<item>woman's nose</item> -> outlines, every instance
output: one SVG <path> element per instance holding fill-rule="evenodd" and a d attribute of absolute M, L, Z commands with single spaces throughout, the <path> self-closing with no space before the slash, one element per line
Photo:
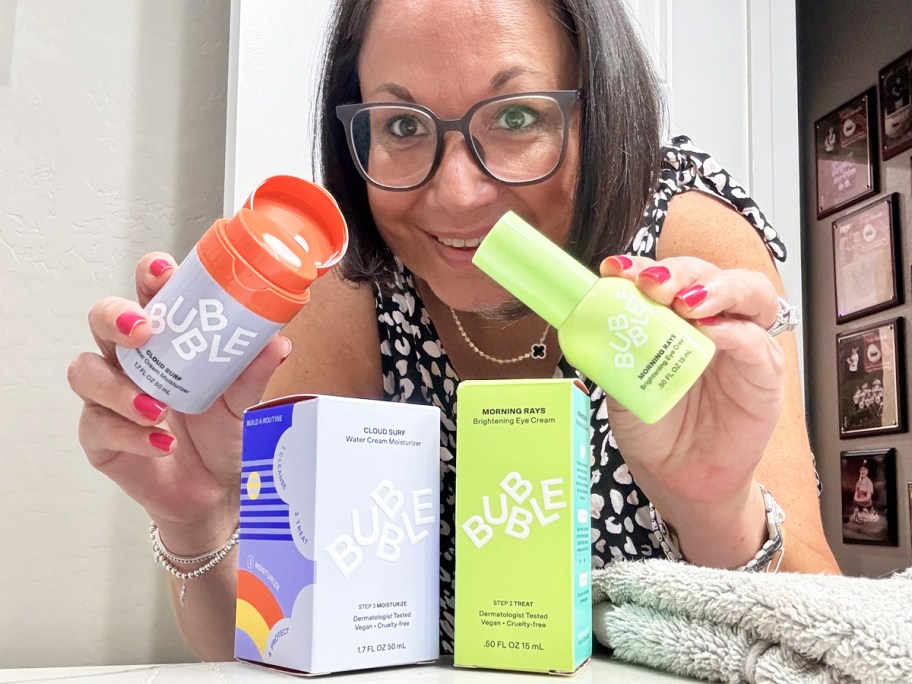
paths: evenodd
<path fill-rule="evenodd" d="M 462 207 L 466 208 L 486 203 L 496 196 L 498 183 L 484 172 L 468 147 L 465 138 L 459 135 L 450 134 L 445 138 L 441 161 L 432 182 L 434 194 L 440 202 L 452 207 Z M 483 156 L 483 150 L 478 151 Z"/>

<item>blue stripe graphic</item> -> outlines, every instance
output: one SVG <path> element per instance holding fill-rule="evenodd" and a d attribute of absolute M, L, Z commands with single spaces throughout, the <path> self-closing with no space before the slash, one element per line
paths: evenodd
<path fill-rule="evenodd" d="M 258 534 L 248 534 L 240 533 L 240 540 L 260 540 L 283 541 L 293 541 L 293 537 L 289 534 L 276 535 Z"/>
<path fill-rule="evenodd" d="M 275 505 L 284 505 L 287 510 L 288 504 L 280 499 L 265 499 L 258 498 L 256 499 L 242 498 L 241 502 L 241 506 L 252 506 Z"/>
<path fill-rule="evenodd" d="M 272 471 L 272 459 L 256 459 L 254 460 L 246 460 L 242 462 L 242 472 L 247 472 L 255 470 L 265 470 Z"/>

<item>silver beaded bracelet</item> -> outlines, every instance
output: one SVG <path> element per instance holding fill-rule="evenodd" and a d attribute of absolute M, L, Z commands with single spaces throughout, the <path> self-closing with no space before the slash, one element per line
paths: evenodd
<path fill-rule="evenodd" d="M 162 565 L 166 570 L 181 581 L 181 586 L 179 598 L 180 606 L 184 605 L 188 581 L 206 573 L 225 558 L 239 541 L 239 527 L 235 529 L 234 533 L 222 547 L 195 557 L 184 557 L 175 555 L 168 550 L 162 542 L 158 528 L 154 522 L 150 522 L 150 536 L 156 561 Z M 191 571 L 184 571 L 178 568 L 177 565 L 193 565 L 199 563 L 205 564 Z"/>
<path fill-rule="evenodd" d="M 753 558 L 745 564 L 734 569 L 738 571 L 756 572 L 763 571 L 777 573 L 784 555 L 783 540 L 783 531 L 781 526 L 785 519 L 785 514 L 771 493 L 764 486 L 759 484 L 765 506 L 768 537 L 761 548 Z M 658 541 L 667 559 L 675 561 L 685 561 L 677 543 L 674 532 L 663 520 L 654 505 L 650 502 L 650 515 L 652 530 Z"/>

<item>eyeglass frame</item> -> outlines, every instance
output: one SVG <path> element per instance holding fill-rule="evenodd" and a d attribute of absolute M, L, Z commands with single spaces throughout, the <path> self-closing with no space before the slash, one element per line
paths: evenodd
<path fill-rule="evenodd" d="M 411 191 L 422 187 L 431 180 L 442 162 L 445 134 L 452 131 L 461 133 L 476 165 L 490 178 L 509 186 L 524 186 L 543 182 L 556 173 L 563 163 L 566 154 L 571 108 L 583 98 L 583 91 L 579 89 L 570 90 L 536 91 L 511 93 L 484 99 L 471 106 L 460 119 L 442 119 L 426 106 L 409 102 L 378 102 L 345 104 L 336 106 L 336 115 L 343 125 L 350 154 L 358 172 L 366 182 L 380 189 L 395 192 Z M 469 125 L 474 114 L 483 107 L 502 100 L 520 99 L 525 97 L 548 97 L 557 102 L 561 110 L 563 119 L 562 144 L 560 154 L 553 168 L 546 174 L 533 180 L 523 181 L 510 181 L 499 178 L 488 169 L 473 141 Z M 425 178 L 419 183 L 404 187 L 386 186 L 372 179 L 363 167 L 355 148 L 352 122 L 355 116 L 362 111 L 384 107 L 410 108 L 426 115 L 434 122 L 437 139 L 434 158 Z"/>

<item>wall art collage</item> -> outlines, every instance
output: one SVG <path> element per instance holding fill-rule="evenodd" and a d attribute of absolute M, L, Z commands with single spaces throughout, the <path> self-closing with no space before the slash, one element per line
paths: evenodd
<path fill-rule="evenodd" d="M 904 303 L 901 231 L 902 206 L 912 195 L 912 187 L 899 192 L 881 193 L 880 164 L 912 148 L 912 49 L 880 70 L 876 86 L 869 88 L 815 122 L 816 207 L 818 220 L 831 215 L 836 323 L 840 325 L 852 321 L 859 321 L 836 334 L 836 343 L 839 426 L 840 440 L 908 432 L 904 335 L 905 317 L 891 314 L 885 319 L 861 321 Z M 900 506 L 906 507 L 912 528 L 912 482 L 900 493 L 897 481 L 897 450 L 893 445 L 841 451 L 842 537 L 844 543 L 898 546 L 897 521 Z"/>

